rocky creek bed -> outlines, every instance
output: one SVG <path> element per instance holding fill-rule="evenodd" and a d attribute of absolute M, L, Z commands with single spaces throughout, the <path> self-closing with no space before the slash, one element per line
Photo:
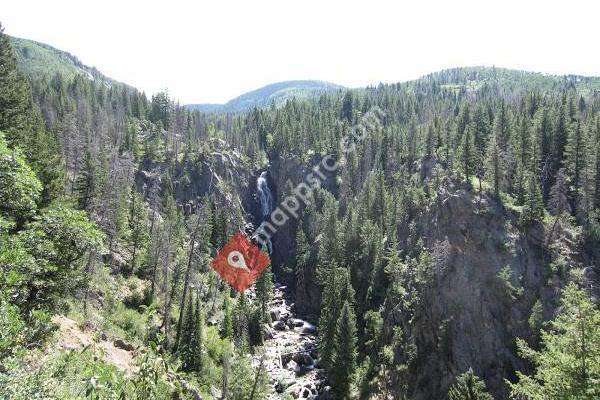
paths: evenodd
<path fill-rule="evenodd" d="M 282 399 L 291 397 L 297 399 L 321 399 L 326 398 L 323 394 L 328 388 L 324 387 L 325 381 L 324 371 L 316 366 L 317 333 L 314 325 L 302 319 L 296 317 L 293 312 L 293 305 L 288 302 L 285 295 L 286 287 L 275 283 L 273 299 L 270 306 L 271 324 L 265 327 L 265 367 L 269 375 L 271 390 L 269 399 Z"/>

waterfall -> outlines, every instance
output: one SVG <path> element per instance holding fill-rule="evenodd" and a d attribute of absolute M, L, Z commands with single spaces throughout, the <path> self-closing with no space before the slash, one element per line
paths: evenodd
<path fill-rule="evenodd" d="M 273 209 L 273 199 L 271 191 L 268 185 L 267 176 L 267 171 L 263 171 L 257 181 L 257 189 L 259 193 L 260 197 L 262 211 L 262 215 L 263 219 L 269 216 Z"/>
<path fill-rule="evenodd" d="M 262 220 L 261 222 L 269 218 L 270 215 L 273 210 L 273 196 L 268 184 L 267 176 L 268 172 L 267 171 L 263 171 L 257 180 L 257 190 L 259 194 L 260 198 L 262 215 Z M 267 245 L 268 254 L 272 254 L 272 244 L 270 240 L 268 240 Z"/>

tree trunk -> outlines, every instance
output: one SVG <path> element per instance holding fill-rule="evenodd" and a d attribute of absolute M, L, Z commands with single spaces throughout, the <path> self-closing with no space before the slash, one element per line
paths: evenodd
<path fill-rule="evenodd" d="M 188 290 L 192 266 L 193 266 L 194 251 L 201 218 L 198 213 L 197 221 L 194 230 L 190 239 L 190 246 L 188 256 L 187 266 L 185 275 L 184 280 L 183 291 L 180 303 L 180 310 L 176 333 L 175 348 L 179 345 L 179 341 L 180 337 L 183 318 L 185 302 Z"/>

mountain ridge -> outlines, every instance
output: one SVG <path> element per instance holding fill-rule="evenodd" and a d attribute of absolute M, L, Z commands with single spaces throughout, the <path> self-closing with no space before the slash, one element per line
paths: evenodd
<path fill-rule="evenodd" d="M 494 84 L 503 87 L 518 87 L 522 90 L 534 90 L 567 84 L 578 86 L 585 86 L 587 90 L 600 90 L 600 77 L 571 74 L 560 75 L 492 66 L 468 66 L 448 68 L 426 74 L 414 80 L 400 81 L 391 85 L 405 85 L 409 88 L 426 83 L 436 85 L 443 89 L 457 91 L 471 91 L 480 89 L 484 85 Z M 78 57 L 69 52 L 38 41 L 9 36 L 17 58 L 20 70 L 26 75 L 35 79 L 51 79 L 58 73 L 69 80 L 78 75 L 105 82 L 110 85 L 134 87 L 105 75 L 93 66 L 89 66 L 80 61 Z M 228 113 L 243 112 L 256 108 L 265 108 L 273 105 L 278 106 L 293 98 L 307 100 L 317 98 L 322 94 L 349 89 L 341 85 L 321 80 L 288 80 L 269 84 L 242 94 L 222 104 L 212 103 L 187 104 L 183 106 L 192 111 L 199 111 L 207 113 Z M 377 86 L 370 85 L 356 90 L 370 90 Z"/>
<path fill-rule="evenodd" d="M 124 83 L 109 77 L 100 72 L 96 67 L 86 65 L 76 56 L 68 51 L 62 50 L 42 42 L 33 40 L 9 36 L 11 44 L 15 52 L 20 70 L 27 76 L 38 79 L 43 78 L 52 79 L 57 73 L 70 80 L 77 75 L 82 75 L 94 80 L 104 81 L 110 86 L 115 85 L 133 87 Z"/>
<path fill-rule="evenodd" d="M 268 106 L 272 104 L 279 105 L 284 103 L 291 98 L 296 98 L 307 99 L 317 97 L 321 94 L 334 91 L 346 89 L 342 86 L 329 82 L 317 80 L 289 80 L 272 83 L 251 91 L 242 94 L 234 98 L 223 104 L 204 103 L 196 104 L 189 104 L 185 105 L 186 108 L 205 112 L 239 112 L 248 110 L 254 108 L 260 108 Z"/>

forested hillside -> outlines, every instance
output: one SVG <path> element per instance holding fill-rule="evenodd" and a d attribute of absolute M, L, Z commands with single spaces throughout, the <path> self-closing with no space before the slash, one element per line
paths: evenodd
<path fill-rule="evenodd" d="M 326 82 L 316 81 L 288 81 L 271 84 L 244 94 L 233 99 L 224 104 L 189 104 L 185 107 L 193 111 L 212 112 L 240 112 L 252 110 L 254 108 L 265 108 L 272 105 L 276 106 L 280 106 L 293 98 L 306 100 L 317 98 L 321 95 L 330 92 L 335 92 L 343 89 L 341 86 Z"/>
<path fill-rule="evenodd" d="M 280 107 L 256 108 L 243 113 L 203 113 L 178 105 L 164 92 L 147 97 L 136 89 L 52 67 L 45 73 L 32 73 L 20 42 L 0 34 L 0 398 L 114 399 L 237 399 L 296 398 L 304 396 L 302 358 L 316 358 L 319 399 L 597 399 L 600 395 L 600 270 L 600 78 L 561 77 L 495 68 L 459 68 L 431 74 L 415 81 L 353 90 L 335 90 L 312 99 L 288 98 Z M 232 290 L 208 264 L 235 231 L 252 234 L 260 222 L 277 220 L 264 214 L 258 181 L 262 175 L 276 203 L 291 195 L 302 181 L 312 186 L 296 217 L 290 214 L 272 237 L 271 266 L 244 295 Z M 285 320 L 272 307 L 284 291 L 293 311 L 317 325 L 318 347 L 307 354 L 279 358 L 296 376 L 291 381 L 276 379 L 265 363 L 274 331 L 295 332 L 296 319 Z M 325 157 L 340 167 L 319 171 L 323 178 L 306 180 Z"/>
<path fill-rule="evenodd" d="M 13 37 L 9 37 L 11 45 L 12 45 L 16 55 L 20 70 L 27 76 L 37 79 L 43 77 L 50 79 L 59 74 L 66 79 L 71 80 L 77 75 L 83 75 L 89 78 L 104 81 L 108 84 L 118 83 L 100 73 L 97 69 L 85 65 L 75 56 L 67 52 L 55 48 L 46 44 L 20 38 Z"/>

